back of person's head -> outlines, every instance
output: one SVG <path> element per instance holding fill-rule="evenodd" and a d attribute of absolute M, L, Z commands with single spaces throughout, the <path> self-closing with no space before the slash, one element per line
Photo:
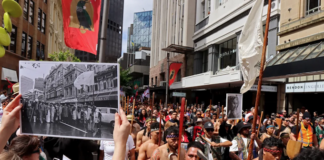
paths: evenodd
<path fill-rule="evenodd" d="M 324 159 L 324 150 L 314 149 L 304 149 L 292 160 L 320 160 Z"/>
<path fill-rule="evenodd" d="M 0 160 L 22 160 L 19 156 L 12 151 L 4 151 L 6 152 L 2 152 L 0 155 Z"/>
<path fill-rule="evenodd" d="M 262 148 L 266 148 L 277 147 L 277 149 L 281 149 L 285 147 L 284 146 L 282 142 L 282 141 L 279 140 L 279 139 L 272 137 L 268 138 L 267 138 L 263 141 L 262 146 Z"/>
<path fill-rule="evenodd" d="M 187 147 L 187 150 L 188 152 L 191 147 L 196 148 L 197 148 L 202 151 L 204 151 L 204 146 L 199 142 L 190 142 Z"/>
<path fill-rule="evenodd" d="M 16 137 L 12 140 L 9 146 L 9 150 L 14 152 L 15 153 L 19 156 L 21 157 L 31 155 L 35 150 L 39 149 L 40 142 L 38 138 L 36 137 L 24 135 Z"/>

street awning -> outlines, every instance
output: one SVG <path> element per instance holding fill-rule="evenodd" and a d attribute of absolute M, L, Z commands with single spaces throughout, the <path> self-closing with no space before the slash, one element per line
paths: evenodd
<path fill-rule="evenodd" d="M 17 73 L 15 70 L 13 70 L 2 67 L 1 78 L 1 80 L 5 80 L 6 82 L 6 78 L 7 79 L 12 82 L 18 82 Z"/>
<path fill-rule="evenodd" d="M 179 45 L 172 44 L 170 45 L 166 48 L 161 49 L 164 51 L 171 52 L 179 53 L 183 54 L 190 53 L 194 52 L 194 48 L 192 47 L 183 46 Z"/>
<path fill-rule="evenodd" d="M 324 41 L 308 44 L 285 50 L 280 51 L 274 58 L 269 61 L 266 68 L 264 72 L 264 78 L 286 78 L 296 76 L 300 76 L 316 74 L 324 73 Z"/>

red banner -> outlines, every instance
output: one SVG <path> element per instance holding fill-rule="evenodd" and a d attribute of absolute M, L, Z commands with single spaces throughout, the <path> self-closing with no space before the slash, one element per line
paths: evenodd
<path fill-rule="evenodd" d="M 63 24 L 64 30 L 64 37 L 66 46 L 71 48 L 88 52 L 97 55 L 97 48 L 99 29 L 100 16 L 101 4 L 101 0 L 62 0 L 63 19 L 64 25 Z"/>
<path fill-rule="evenodd" d="M 173 82 L 174 82 L 178 72 L 181 67 L 182 63 L 171 63 L 169 70 L 169 86 L 171 86 Z"/>

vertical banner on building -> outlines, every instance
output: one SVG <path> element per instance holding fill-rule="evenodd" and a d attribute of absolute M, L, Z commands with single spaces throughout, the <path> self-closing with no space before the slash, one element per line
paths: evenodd
<path fill-rule="evenodd" d="M 169 86 L 171 86 L 173 82 L 174 82 L 178 72 L 181 67 L 182 63 L 172 63 L 170 64 L 169 73 Z"/>
<path fill-rule="evenodd" d="M 99 29 L 100 16 L 101 4 L 101 0 L 62 0 L 63 19 L 64 25 L 63 24 L 64 30 L 64 37 L 66 46 L 71 48 L 80 50 L 88 52 L 97 55 L 97 48 Z"/>
<path fill-rule="evenodd" d="M 141 82 L 139 81 L 134 81 L 133 93 L 135 94 L 138 90 Z"/>

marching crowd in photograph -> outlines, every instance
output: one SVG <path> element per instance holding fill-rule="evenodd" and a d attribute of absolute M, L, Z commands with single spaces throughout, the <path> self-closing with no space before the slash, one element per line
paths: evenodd
<path fill-rule="evenodd" d="M 152 105 L 137 102 L 133 107 L 132 103 L 125 107 L 121 107 L 120 113 L 116 114 L 116 118 L 124 118 L 126 122 L 120 121 L 115 123 L 114 134 L 114 141 L 99 141 L 30 136 L 19 134 L 19 123 L 9 119 L 8 117 L 20 119 L 19 114 L 13 114 L 22 108 L 18 103 L 34 103 L 15 95 L 16 98 L 9 104 L 2 103 L 4 112 L 2 120 L 0 137 L 3 151 L 0 155 L 0 159 L 4 159 L 3 157 L 16 155 L 17 159 L 35 160 L 40 159 L 61 159 L 65 156 L 71 159 L 94 159 L 92 153 L 98 153 L 97 158 L 101 160 L 122 160 L 113 156 L 119 152 L 115 136 L 124 136 L 123 152 L 126 160 L 171 159 L 179 159 L 190 160 L 194 159 L 219 160 L 247 160 L 250 153 L 251 159 L 270 160 L 276 159 L 281 160 L 287 160 L 292 159 L 297 160 L 324 159 L 324 141 L 322 141 L 324 132 L 324 115 L 319 114 L 315 111 L 311 113 L 304 106 L 299 110 L 288 113 L 284 110 L 277 113 L 258 113 L 256 120 L 256 132 L 252 132 L 251 128 L 254 118 L 255 108 L 251 108 L 242 112 L 242 119 L 227 119 L 226 107 L 212 107 L 208 105 L 193 104 L 185 107 L 183 117 L 182 125 L 181 127 L 181 105 L 171 104 L 166 107 L 156 103 Z M 95 116 L 88 119 L 84 112 L 96 113 L 95 107 L 90 104 L 81 107 L 76 111 L 74 105 L 39 103 L 38 110 L 31 111 L 26 107 L 27 115 L 32 116 L 31 112 L 38 112 L 37 116 L 32 119 L 36 122 L 45 123 L 64 122 L 68 118 L 75 120 L 73 125 L 83 125 L 87 120 L 95 123 L 88 123 L 96 125 Z M 117 133 L 118 125 L 122 125 L 127 124 L 128 130 L 123 133 Z M 79 119 L 78 114 L 83 111 L 84 116 Z M 251 140 L 254 146 L 249 149 Z M 71 117 L 64 114 L 72 112 Z M 288 154 L 293 153 L 293 158 Z M 181 144 L 177 143 L 181 138 Z M 177 150 L 180 144 L 181 150 Z M 78 156 L 72 154 L 76 152 Z"/>

